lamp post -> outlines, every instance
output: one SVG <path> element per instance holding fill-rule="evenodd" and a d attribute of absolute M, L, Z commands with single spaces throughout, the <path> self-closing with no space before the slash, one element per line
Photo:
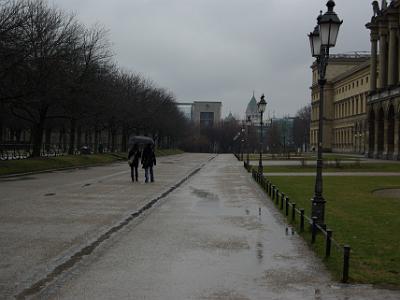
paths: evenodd
<path fill-rule="evenodd" d="M 249 116 L 247 116 L 246 123 L 247 130 L 246 139 L 246 157 L 246 162 L 248 167 L 250 162 L 249 155 L 250 148 L 249 141 L 249 131 L 251 124 L 251 117 Z"/>
<path fill-rule="evenodd" d="M 329 48 L 335 46 L 340 26 L 341 26 L 342 22 L 334 11 L 335 3 L 333 0 L 329 0 L 326 5 L 328 9 L 326 13 L 318 17 L 318 24 L 309 35 L 311 49 L 312 55 L 316 60 L 319 78 L 318 80 L 319 90 L 319 111 L 318 134 L 318 150 L 315 187 L 314 197 L 312 199 L 312 212 L 311 216 L 317 218 L 316 223 L 325 228 L 325 200 L 322 193 L 323 189 L 322 171 L 323 163 L 322 157 L 323 149 L 323 118 L 324 87 L 326 83 L 326 69 L 329 58 Z"/>
<path fill-rule="evenodd" d="M 241 161 L 244 161 L 244 137 L 245 133 L 244 122 L 242 122 L 241 133 L 240 132 L 241 142 Z"/>
<path fill-rule="evenodd" d="M 260 112 L 260 150 L 259 163 L 258 170 L 259 174 L 262 174 L 263 172 L 262 156 L 263 152 L 263 114 L 265 111 L 267 104 L 264 94 L 262 94 L 262 95 L 259 102 L 257 103 L 258 109 L 259 114 Z"/>

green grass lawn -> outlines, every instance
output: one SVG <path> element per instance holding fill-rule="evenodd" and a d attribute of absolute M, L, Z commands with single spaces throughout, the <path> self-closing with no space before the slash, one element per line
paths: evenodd
<path fill-rule="evenodd" d="M 330 165 L 324 167 L 322 172 L 400 172 L 400 164 L 396 163 L 391 164 L 385 163 L 363 163 L 361 164 L 343 164 L 337 167 Z M 267 160 L 264 164 L 264 173 L 288 173 L 311 172 L 315 172 L 316 166 L 268 166 Z M 257 166 L 253 166 L 253 168 L 257 168 Z"/>
<path fill-rule="evenodd" d="M 372 195 L 372 191 L 383 188 L 400 188 L 400 180 L 395 177 L 324 177 L 324 196 L 326 200 L 326 223 L 334 232 L 333 237 L 341 244 L 349 244 L 352 248 L 350 264 L 350 282 L 367 283 L 400 288 L 400 199 L 384 198 Z M 290 201 L 295 202 L 298 208 L 306 208 L 306 215 L 310 215 L 311 205 L 311 199 L 313 195 L 314 183 L 314 177 L 272 177 L 268 177 L 280 190 L 290 197 Z M 332 272 L 336 279 L 340 279 L 342 267 L 342 254 L 335 251 L 330 259 L 325 261 L 328 267 Z M 313 247 L 319 255 L 324 256 L 324 236 L 318 235 L 316 243 Z M 306 240 L 310 239 L 309 231 L 303 234 Z"/>
<path fill-rule="evenodd" d="M 105 154 L 77 155 L 69 155 L 45 158 L 35 158 L 19 160 L 0 161 L 0 175 L 7 175 L 41 171 L 55 169 L 72 167 L 87 166 L 100 164 L 111 163 L 120 160 L 127 160 L 127 153 L 109 153 Z M 182 151 L 175 149 L 161 149 L 156 151 L 156 156 L 160 157 L 161 156 L 171 155 L 183 153 Z"/>
<path fill-rule="evenodd" d="M 307 161 L 312 161 L 316 160 L 316 156 L 317 155 L 308 153 L 304 154 L 300 153 L 291 153 L 289 159 L 286 155 L 278 154 L 273 155 L 268 153 L 264 153 L 262 157 L 263 157 L 263 160 L 270 160 L 268 159 L 277 160 L 295 160 L 299 161 L 303 159 Z M 361 159 L 359 156 L 343 155 L 329 153 L 323 155 L 323 160 L 326 161 L 335 161 L 336 159 L 340 161 L 352 161 Z M 259 154 L 250 154 L 249 159 L 253 161 L 258 161 L 259 159 Z M 246 154 L 244 154 L 242 159 L 246 160 Z"/>

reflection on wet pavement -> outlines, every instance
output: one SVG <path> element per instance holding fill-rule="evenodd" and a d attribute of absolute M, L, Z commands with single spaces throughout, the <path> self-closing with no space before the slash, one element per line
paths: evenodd
<path fill-rule="evenodd" d="M 41 295 L 41 299 L 140 299 L 169 300 L 202 299 L 221 300 L 276 299 L 298 300 L 307 299 L 330 300 L 399 299 L 400 292 L 373 289 L 367 286 L 345 286 L 334 282 L 321 263 L 291 227 L 284 224 L 280 215 L 266 197 L 232 156 L 220 155 L 189 181 L 169 196 L 145 218 L 136 224 L 129 225 L 124 235 L 116 236 L 78 268 L 54 284 Z M 243 187 L 239 188 L 238 177 Z"/>

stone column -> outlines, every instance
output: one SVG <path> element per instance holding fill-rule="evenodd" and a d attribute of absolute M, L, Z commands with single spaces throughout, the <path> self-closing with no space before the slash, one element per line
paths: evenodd
<path fill-rule="evenodd" d="M 378 36 L 376 32 L 371 32 L 371 53 L 370 78 L 370 90 L 371 92 L 376 91 L 377 85 L 377 46 Z"/>
<path fill-rule="evenodd" d="M 397 62 L 397 83 L 400 84 L 400 58 L 399 60 L 400 54 L 400 30 L 396 31 L 398 32 L 397 39 L 397 58 L 396 56 Z"/>
<path fill-rule="evenodd" d="M 385 30 L 381 30 L 379 44 L 379 83 L 378 88 L 381 89 L 385 88 L 387 85 L 387 38 L 387 34 Z"/>
<path fill-rule="evenodd" d="M 373 153 L 370 153 L 369 143 L 370 137 L 370 133 L 369 131 L 368 124 L 367 122 L 367 127 L 368 129 L 364 130 L 363 141 L 364 153 L 366 157 L 371 157 Z"/>
<path fill-rule="evenodd" d="M 397 56 L 398 52 L 397 48 L 397 25 L 395 21 L 391 21 L 389 27 L 389 46 L 388 67 L 388 85 L 391 86 L 395 85 L 397 83 L 398 67 Z"/>
<path fill-rule="evenodd" d="M 375 123 L 374 126 L 375 127 L 374 131 L 374 149 L 373 158 L 378 158 L 379 156 L 378 146 L 379 132 L 379 122 L 377 117 L 374 122 Z"/>
<path fill-rule="evenodd" d="M 400 124 L 399 119 L 399 115 L 395 115 L 394 132 L 394 147 L 393 158 L 394 160 L 398 160 L 399 158 L 399 128 Z"/>
<path fill-rule="evenodd" d="M 385 113 L 384 120 L 384 136 L 383 140 L 384 144 L 382 156 L 382 158 L 387 159 L 388 159 L 388 153 L 389 155 L 388 146 L 388 127 L 389 123 L 387 117 L 387 116 Z"/>

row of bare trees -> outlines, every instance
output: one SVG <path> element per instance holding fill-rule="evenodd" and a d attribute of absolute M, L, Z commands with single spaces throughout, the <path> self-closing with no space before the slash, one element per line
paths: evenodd
<path fill-rule="evenodd" d="M 166 90 L 158 87 L 152 82 L 137 74 L 122 71 L 113 63 L 112 51 L 106 37 L 106 31 L 99 24 L 89 29 L 78 21 L 75 16 L 50 6 L 45 0 L 30 0 L 8 1 L 0 0 L 0 134 L 5 127 L 29 128 L 31 133 L 31 141 L 33 148 L 32 156 L 39 156 L 43 139 L 51 136 L 51 131 L 58 129 L 68 132 L 70 154 L 76 147 L 76 135 L 81 133 L 83 128 L 93 132 L 96 140 L 102 131 L 107 130 L 111 134 L 113 146 L 117 135 L 123 136 L 121 148 L 126 147 L 127 136 L 131 133 L 141 133 L 156 135 L 160 138 L 178 139 L 184 132 L 184 118 L 175 105 L 174 96 Z"/>

